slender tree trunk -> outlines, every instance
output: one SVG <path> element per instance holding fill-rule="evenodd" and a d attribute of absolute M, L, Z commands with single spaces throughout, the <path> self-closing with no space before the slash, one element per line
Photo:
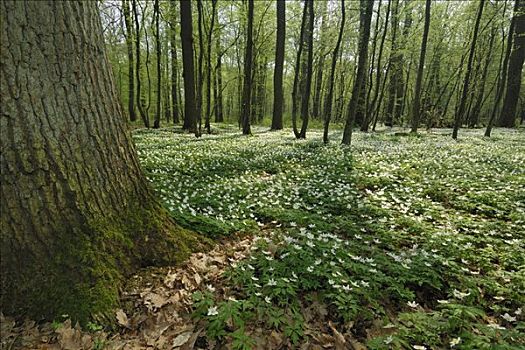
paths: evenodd
<path fill-rule="evenodd" d="M 96 2 L 34 1 L 17 1 L 0 2 L 0 57 L 2 64 L 0 87 L 2 98 L 0 117 L 1 178 L 0 243 L 0 276 L 2 289 L 0 305 L 3 312 L 23 317 L 55 319 L 64 314 L 85 323 L 94 315 L 114 320 L 113 309 L 118 306 L 119 289 L 127 276 L 143 266 L 180 262 L 189 253 L 188 244 L 195 245 L 195 236 L 177 227 L 153 196 L 140 168 L 130 134 L 125 124 L 105 50 L 102 28 Z M 39 87 L 33 89 L 27 82 Z"/>
<path fill-rule="evenodd" d="M 134 17 L 135 25 L 135 40 L 136 62 L 136 70 L 135 68 L 137 86 L 136 93 L 136 98 L 140 115 L 146 128 L 149 128 L 149 118 L 145 112 L 143 102 L 141 98 L 141 64 L 140 57 L 141 59 L 140 48 L 140 26 L 138 18 L 138 11 L 137 7 L 136 0 L 132 0 L 132 5 Z"/>
<path fill-rule="evenodd" d="M 134 71 L 133 34 L 133 28 L 128 0 L 122 0 L 123 13 L 126 30 L 126 41 L 128 56 L 128 109 L 129 117 L 131 121 L 136 121 L 136 117 L 134 105 L 134 101 L 135 97 L 134 92 Z"/>
<path fill-rule="evenodd" d="M 430 23 L 430 16 L 431 0 L 426 0 L 425 13 L 425 20 L 423 37 L 421 47 L 419 64 L 416 79 L 415 94 L 413 102 L 412 111 L 412 119 L 411 132 L 413 133 L 417 132 L 419 124 L 421 110 L 420 105 L 421 90 L 423 74 L 427 43 L 428 36 Z"/>
<path fill-rule="evenodd" d="M 302 53 L 304 42 L 305 31 L 307 18 L 308 8 L 307 4 L 305 0 L 302 17 L 300 33 L 298 50 L 296 58 L 296 63 L 295 68 L 293 85 L 292 90 L 292 127 L 295 137 L 299 138 L 300 133 L 297 127 L 297 104 L 299 91 L 300 75 L 301 65 Z"/>
<path fill-rule="evenodd" d="M 210 117 L 211 119 L 211 80 L 212 72 L 211 59 L 212 55 L 211 54 L 212 42 L 213 30 L 215 21 L 217 0 L 212 0 L 212 14 L 210 26 L 209 31 L 207 37 L 207 65 L 206 76 L 207 80 L 206 89 L 206 106 L 205 127 L 209 135 L 211 132 Z"/>
<path fill-rule="evenodd" d="M 460 104 L 457 112 L 455 116 L 453 133 L 452 136 L 453 139 L 457 139 L 459 129 L 462 123 L 464 116 L 467 97 L 468 92 L 469 88 L 472 65 L 480 23 L 483 11 L 485 0 L 480 0 L 480 3 L 473 33 L 467 66 L 465 76 Z"/>
<path fill-rule="evenodd" d="M 497 87 L 494 101 L 494 105 L 487 126 L 484 136 L 486 137 L 490 137 L 493 126 L 496 116 L 497 111 L 503 94 L 504 87 L 506 83 L 507 72 L 508 62 L 510 57 L 512 46 L 512 41 L 513 37 L 510 33 L 513 33 L 516 19 L 516 15 L 513 15 L 509 29 L 509 34 L 507 38 L 506 49 L 504 44 L 505 40 L 505 34 L 504 28 L 502 25 L 502 51 L 500 61 L 499 73 L 497 81 Z M 506 14 L 506 10 L 507 2 L 505 2 L 502 17 L 505 18 Z M 514 14 L 515 12 L 518 4 L 516 1 L 514 9 Z"/>
<path fill-rule="evenodd" d="M 285 8 L 286 1 L 276 1 L 277 13 L 277 24 L 276 45 L 275 56 L 274 79 L 274 98 L 271 130 L 279 130 L 283 129 L 283 102 L 284 98 L 283 89 L 283 78 L 284 56 L 286 23 Z"/>
<path fill-rule="evenodd" d="M 170 0 L 171 19 L 170 42 L 171 69 L 171 86 L 172 110 L 172 118 L 174 124 L 178 124 L 180 119 L 179 112 L 180 105 L 179 107 L 178 68 L 177 50 L 176 43 L 176 32 L 175 28 L 176 18 L 176 11 L 175 0 Z"/>
<path fill-rule="evenodd" d="M 398 81 L 399 74 L 398 72 L 402 70 L 401 64 L 401 55 L 399 52 L 397 33 L 399 25 L 398 12 L 399 0 L 393 0 L 392 21 L 392 38 L 391 51 L 389 61 L 389 65 L 392 71 L 389 81 L 389 92 L 386 113 L 385 125 L 391 127 L 393 126 L 394 121 L 395 107 L 397 99 L 396 97 L 397 86 L 402 83 Z"/>
<path fill-rule="evenodd" d="M 345 20 L 345 7 L 344 0 L 341 0 L 341 19 L 339 32 L 337 42 L 333 52 L 332 53 L 332 57 L 330 75 L 330 79 L 328 83 L 328 93 L 324 101 L 324 109 L 323 111 L 324 123 L 323 140 L 325 144 L 329 142 L 328 136 L 329 124 L 330 124 L 332 109 L 333 92 L 334 88 L 335 74 L 336 67 L 338 54 L 340 47 L 344 30 Z"/>
<path fill-rule="evenodd" d="M 478 124 L 479 120 L 479 116 L 481 112 L 482 104 L 484 99 L 485 87 L 489 68 L 491 61 L 493 45 L 496 34 L 496 29 L 495 25 L 491 31 L 489 41 L 488 48 L 485 54 L 485 60 L 482 73 L 481 74 L 481 78 L 479 83 L 480 87 L 480 91 L 478 92 L 477 97 L 470 113 L 469 122 L 469 127 L 474 128 Z"/>
<path fill-rule="evenodd" d="M 366 109 L 365 114 L 369 120 L 370 119 L 368 116 L 370 113 L 370 100 L 374 86 L 373 82 L 374 72 L 376 69 L 379 70 L 379 66 L 378 68 L 375 67 L 377 43 L 378 37 L 379 37 L 381 12 L 382 4 L 382 0 L 378 4 L 375 23 L 373 39 L 372 40 L 372 53 L 368 75 L 368 79 L 369 79 L 368 83 L 366 103 Z M 391 0 L 388 0 L 388 7 L 390 7 Z M 368 124 L 367 127 L 368 131 Z"/>
<path fill-rule="evenodd" d="M 198 20 L 198 31 L 199 47 L 197 63 L 197 87 L 196 98 L 197 112 L 198 132 L 197 136 L 202 136 L 202 125 L 203 103 L 203 96 L 204 74 L 203 68 L 204 54 L 204 46 L 203 21 L 203 7 L 202 0 L 197 0 L 197 4 L 198 14 L 197 18 Z"/>
<path fill-rule="evenodd" d="M 242 110 L 242 130 L 244 135 L 248 135 L 251 134 L 250 119 L 251 107 L 252 73 L 252 63 L 253 57 L 252 53 L 253 49 L 253 27 L 254 5 L 254 0 L 248 0 L 248 12 L 247 35 L 244 66 L 244 82 L 243 87 Z"/>
<path fill-rule="evenodd" d="M 156 90 L 157 95 L 156 98 L 156 107 L 154 123 L 154 128 L 160 128 L 161 104 L 162 97 L 161 90 L 161 82 L 162 78 L 161 69 L 161 57 L 160 34 L 160 28 L 159 23 L 160 13 L 159 4 L 159 0 L 155 0 L 154 5 L 155 34 L 156 60 L 156 71 L 157 75 Z"/>
<path fill-rule="evenodd" d="M 367 108 L 367 110 L 364 121 L 361 128 L 361 131 L 367 132 L 369 128 L 370 121 L 372 120 L 371 116 L 373 115 L 376 103 L 379 96 L 380 88 L 381 77 L 382 67 L 382 56 L 384 45 L 386 38 L 388 27 L 390 10 L 391 6 L 391 0 L 388 1 L 388 2 L 383 35 L 382 36 L 380 45 L 379 50 L 377 64 L 376 83 L 376 87 L 370 108 Z"/>
<path fill-rule="evenodd" d="M 217 84 L 216 115 L 216 122 L 224 122 L 223 100 L 223 96 L 222 73 L 222 54 L 220 51 L 219 38 L 217 38 L 217 65 L 216 74 Z"/>
<path fill-rule="evenodd" d="M 147 102 L 145 109 L 145 113 L 148 119 L 148 126 L 149 124 L 149 110 L 151 106 L 152 96 L 151 98 L 152 90 L 151 84 L 150 65 L 150 48 L 149 46 L 150 42 L 148 36 L 148 31 L 146 25 L 145 26 L 146 21 L 146 17 L 144 14 L 142 17 L 142 23 L 141 27 L 144 28 L 144 41 L 146 45 L 146 60 L 145 64 L 147 81 L 148 85 L 146 90 L 148 95 Z M 146 13 L 148 3 L 146 1 L 144 8 L 142 11 L 143 14 Z M 154 26 L 154 15 L 151 21 L 150 28 Z"/>
<path fill-rule="evenodd" d="M 348 105 L 346 122 L 342 142 L 343 144 L 347 145 L 351 144 L 352 131 L 357 109 L 359 103 L 360 91 L 363 88 L 368 58 L 368 43 L 370 35 L 371 20 L 373 7 L 373 1 L 364 0 L 360 0 L 360 26 L 359 45 L 358 64 L 356 76 L 353 87 L 351 99 Z"/>
<path fill-rule="evenodd" d="M 188 130 L 198 136 L 197 121 L 197 111 L 195 95 L 194 62 L 193 57 L 192 16 L 191 5 L 191 1 L 180 0 L 181 36 L 182 47 L 183 65 L 184 91 L 184 96 L 185 100 L 184 105 L 184 120 L 183 129 Z"/>
<path fill-rule="evenodd" d="M 314 19 L 314 13 L 313 0 L 307 2 L 309 12 L 309 21 L 308 30 L 306 33 L 307 57 L 306 68 L 305 81 L 303 85 L 304 89 L 302 93 L 301 109 L 302 125 L 299 137 L 303 139 L 306 138 L 306 131 L 308 126 L 309 116 L 309 105 L 311 88 L 313 65 L 313 41 Z"/>
<path fill-rule="evenodd" d="M 312 107 L 312 117 L 315 119 L 319 118 L 320 113 L 322 90 L 323 83 L 324 63 L 326 57 L 329 52 L 326 52 L 325 43 L 328 39 L 327 34 L 328 36 L 327 30 L 328 16 L 327 7 L 328 1 L 323 1 L 322 3 L 321 18 L 322 22 L 320 32 L 320 42 L 319 55 L 315 83 L 313 100 Z"/>
<path fill-rule="evenodd" d="M 499 125 L 503 127 L 514 127 L 517 114 L 517 108 L 520 92 L 523 66 L 525 59 L 525 0 L 516 0 L 515 11 L 515 23 L 513 33 L 508 34 L 514 36 L 513 43 L 513 48 L 509 59 L 506 91 L 499 121 Z"/>

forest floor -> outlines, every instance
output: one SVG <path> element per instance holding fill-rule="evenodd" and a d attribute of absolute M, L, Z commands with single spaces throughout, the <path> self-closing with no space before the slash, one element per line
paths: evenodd
<path fill-rule="evenodd" d="M 289 132 L 270 132 L 256 128 L 253 137 L 240 136 L 234 127 L 219 127 L 217 133 L 199 138 L 167 130 L 136 130 L 134 136 L 144 170 L 165 205 L 178 223 L 217 240 L 217 248 L 205 253 L 194 253 L 184 266 L 146 270 L 131 278 L 122 294 L 122 308 L 114 312 L 119 327 L 109 332 L 93 322 L 84 331 L 64 319 L 42 325 L 31 321 L 20 324 L 9 318 L 1 318 L 2 346 L 56 349 L 161 349 L 190 348 L 277 349 L 293 347 L 304 349 L 522 349 L 525 345 L 525 239 L 525 135 L 523 131 L 495 130 L 492 139 L 483 138 L 481 130 L 461 130 L 459 141 L 452 141 L 449 130 L 422 131 L 417 137 L 403 132 L 355 133 L 352 148 L 340 147 L 340 132 L 334 132 L 330 145 L 323 145 L 320 131 L 309 131 L 307 140 L 295 140 Z"/>

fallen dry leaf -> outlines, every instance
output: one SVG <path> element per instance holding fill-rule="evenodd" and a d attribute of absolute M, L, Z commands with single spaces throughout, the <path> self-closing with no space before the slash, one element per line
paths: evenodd
<path fill-rule="evenodd" d="M 116 312 L 116 317 L 118 324 L 124 327 L 129 328 L 130 328 L 130 325 L 129 320 L 126 314 L 122 309 L 118 309 Z"/>
<path fill-rule="evenodd" d="M 193 333 L 194 332 L 185 332 L 179 335 L 173 340 L 172 345 L 173 348 L 179 347 L 185 344 L 191 337 Z"/>

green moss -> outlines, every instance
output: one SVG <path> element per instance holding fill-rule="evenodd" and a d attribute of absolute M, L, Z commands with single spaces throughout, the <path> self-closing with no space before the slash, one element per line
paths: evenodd
<path fill-rule="evenodd" d="M 154 205 L 149 208 L 140 208 L 138 204 L 119 214 L 102 218 L 96 218 L 72 229 L 64 228 L 63 232 L 57 232 L 47 254 L 27 257 L 27 266 L 20 268 L 13 267 L 7 276 L 2 276 L 2 307 L 6 313 L 40 319 L 53 320 L 65 315 L 73 320 L 85 324 L 94 317 L 101 323 L 114 323 L 113 309 L 119 305 L 119 289 L 126 277 L 143 267 L 150 266 L 174 265 L 185 260 L 193 249 L 203 249 L 209 245 L 209 241 L 202 239 L 194 233 L 178 226 L 171 221 L 168 215 L 160 206 Z"/>

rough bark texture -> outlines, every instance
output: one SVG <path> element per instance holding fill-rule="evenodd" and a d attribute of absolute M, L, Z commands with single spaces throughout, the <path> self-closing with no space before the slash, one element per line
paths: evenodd
<path fill-rule="evenodd" d="M 1 145 L 1 306 L 3 312 L 51 319 L 63 313 L 83 322 L 94 314 L 103 313 L 117 305 L 119 284 L 124 276 L 141 266 L 179 261 L 189 252 L 186 243 L 193 235 L 176 227 L 152 196 L 140 169 L 129 132 L 119 105 L 104 47 L 104 42 L 96 2 L 42 1 L 1 1 L 1 68 L 0 89 L 2 100 L 0 115 Z"/>
<path fill-rule="evenodd" d="M 274 95 L 273 112 L 271 130 L 281 130 L 283 127 L 283 102 L 284 98 L 283 91 L 283 73 L 284 57 L 286 17 L 285 16 L 285 1 L 276 1 L 277 11 L 277 23 L 276 46 L 275 57 L 274 80 Z"/>
<path fill-rule="evenodd" d="M 501 114 L 499 121 L 499 125 L 505 127 L 514 127 L 517 114 L 517 107 L 520 94 L 521 80 L 522 71 L 525 58 L 525 0 L 516 0 L 515 13 L 515 20 L 514 33 L 509 35 L 514 35 L 513 42 L 513 49 L 509 59 L 507 81 L 506 91 Z"/>
<path fill-rule="evenodd" d="M 357 72 L 353 87 L 351 99 L 348 105 L 347 114 L 342 143 L 349 146 L 351 142 L 352 130 L 362 89 L 365 81 L 366 69 L 368 58 L 368 44 L 370 36 L 371 18 L 372 18 L 373 2 L 366 0 L 360 0 L 360 26 L 359 47 L 359 51 Z"/>
<path fill-rule="evenodd" d="M 420 56 L 415 88 L 414 99 L 412 109 L 412 115 L 411 132 L 416 133 L 419 125 L 419 123 L 421 110 L 420 106 L 421 94 L 421 90 L 423 75 L 427 44 L 428 34 L 429 34 L 430 20 L 431 0 L 426 0 L 425 13 L 425 18 L 424 31 L 421 45 Z"/>
<path fill-rule="evenodd" d="M 193 55 L 192 20 L 191 2 L 180 0 L 181 33 L 183 64 L 184 92 L 184 97 L 185 101 L 184 106 L 184 118 L 183 129 L 188 130 L 194 133 L 198 133 L 196 122 L 197 120 L 197 111 L 195 95 L 195 88 L 194 65 Z"/>

